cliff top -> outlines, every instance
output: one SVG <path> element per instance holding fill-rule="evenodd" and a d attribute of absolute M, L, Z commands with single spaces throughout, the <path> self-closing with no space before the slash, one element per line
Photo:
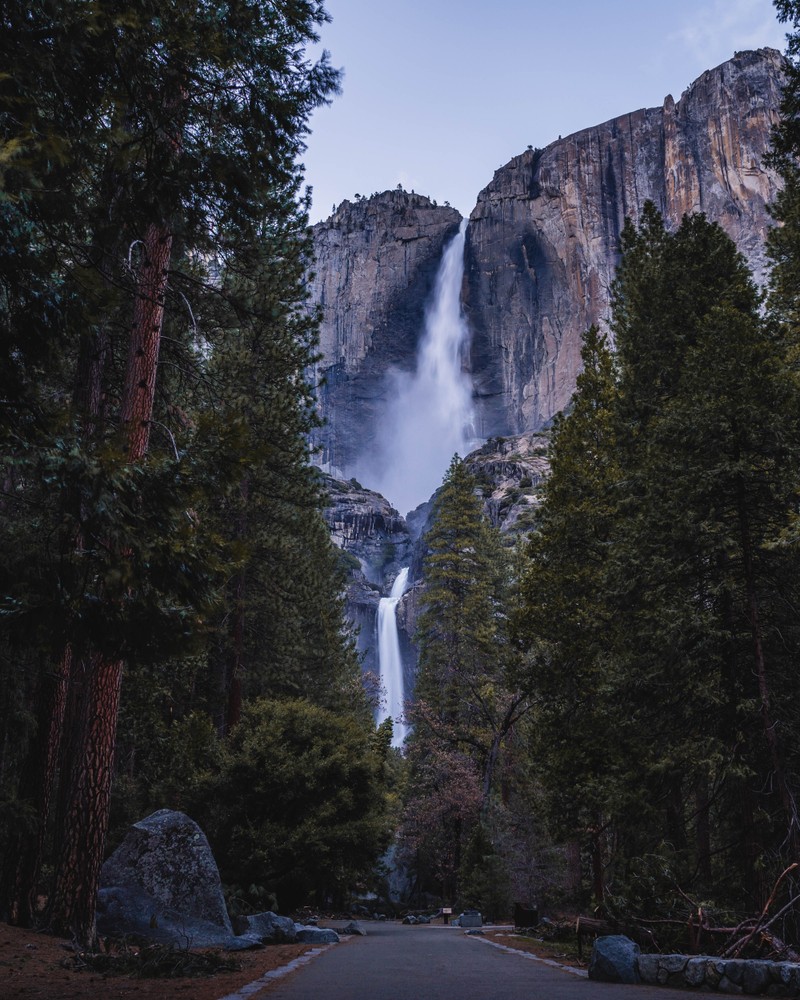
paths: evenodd
<path fill-rule="evenodd" d="M 478 195 L 478 202 L 490 192 L 507 171 L 527 166 L 566 144 L 583 144 L 585 140 L 600 131 L 613 131 L 624 128 L 632 117 L 662 116 L 665 111 L 674 109 L 678 116 L 697 100 L 707 102 L 710 95 L 720 95 L 729 90 L 734 80 L 747 76 L 765 75 L 778 81 L 784 75 L 785 59 L 782 53 L 774 48 L 765 47 L 760 49 L 737 51 L 732 58 L 703 73 L 686 88 L 677 103 L 669 93 L 661 106 L 637 109 L 558 138 L 543 148 L 530 147 L 525 151 L 513 157 L 505 164 L 496 170 L 492 180 Z"/>
<path fill-rule="evenodd" d="M 354 217 L 381 216 L 396 216 L 414 212 L 451 213 L 455 221 L 460 221 L 461 214 L 447 203 L 439 205 L 427 196 L 398 187 L 368 196 L 355 195 L 353 200 L 344 199 L 338 206 L 334 206 L 332 215 L 313 226 L 315 232 L 332 228 L 340 228 Z"/>

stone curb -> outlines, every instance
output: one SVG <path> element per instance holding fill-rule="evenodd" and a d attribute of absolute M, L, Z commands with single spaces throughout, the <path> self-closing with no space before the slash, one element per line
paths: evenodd
<path fill-rule="evenodd" d="M 279 979 L 309 962 L 335 945 L 329 944 L 314 948 L 288 963 L 267 972 L 258 979 L 241 987 L 236 991 L 224 996 L 219 1000 L 247 1000 L 267 987 L 272 981 Z"/>
<path fill-rule="evenodd" d="M 800 997 L 800 963 L 780 962 L 752 959 L 726 959 L 707 956 L 640 954 L 636 959 L 642 983 L 678 988 L 720 992 L 730 995 L 765 995 L 771 997 Z"/>

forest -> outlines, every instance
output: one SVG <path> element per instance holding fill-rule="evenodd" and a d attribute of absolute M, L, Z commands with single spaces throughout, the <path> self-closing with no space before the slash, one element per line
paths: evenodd
<path fill-rule="evenodd" d="M 646 928 L 656 946 L 736 927 L 785 955 L 800 950 L 800 225 L 800 2 L 776 0 L 777 16 L 788 25 L 787 84 L 770 156 L 784 183 L 773 209 L 768 286 L 761 291 L 724 230 L 697 214 L 671 232 L 652 203 L 622 231 L 609 330 L 586 331 L 577 392 L 550 432 L 550 471 L 531 530 L 510 545 L 483 515 L 482 485 L 456 455 L 434 500 L 417 634 L 419 669 L 405 753 L 391 747 L 391 723 L 376 726 L 342 599 L 349 559 L 333 546 L 321 512 L 327 500 L 308 440 L 317 420 L 312 382 L 319 318 L 307 305 L 306 277 L 313 264 L 301 160 L 311 112 L 336 97 L 340 79 L 327 58 L 307 56 L 328 16 L 320 0 L 140 3 L 7 2 L 0 34 L 0 649 L 0 918 L 22 926 L 46 927 L 93 946 L 100 866 L 134 821 L 167 806 L 199 820 L 215 851 L 231 909 L 293 911 L 306 903 L 340 912 L 361 897 L 385 899 L 388 848 L 410 876 L 412 907 L 473 906 L 500 920 L 517 904 L 554 913 L 592 913 L 621 927 Z"/>

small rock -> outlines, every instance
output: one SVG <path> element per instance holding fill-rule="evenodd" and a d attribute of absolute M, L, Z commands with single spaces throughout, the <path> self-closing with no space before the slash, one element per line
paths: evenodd
<path fill-rule="evenodd" d="M 482 926 L 482 917 L 480 912 L 476 910 L 470 909 L 463 912 L 459 915 L 459 926 L 464 927 L 476 928 Z"/>
<path fill-rule="evenodd" d="M 297 938 L 298 942 L 320 944 L 338 943 L 340 940 L 339 935 L 333 930 L 329 928 L 322 928 L 311 926 L 302 926 L 297 933 Z"/>

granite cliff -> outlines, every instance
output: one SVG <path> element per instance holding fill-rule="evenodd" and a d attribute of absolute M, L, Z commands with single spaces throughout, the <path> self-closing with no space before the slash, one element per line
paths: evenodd
<path fill-rule="evenodd" d="M 770 222 L 766 207 L 777 191 L 777 176 L 763 164 L 772 124 L 776 121 L 783 70 L 782 56 L 774 49 L 737 53 L 733 59 L 701 75 L 676 102 L 669 95 L 661 107 L 639 110 L 558 140 L 543 150 L 528 149 L 497 171 L 491 183 L 480 193 L 467 230 L 463 300 L 471 331 L 470 366 L 478 412 L 478 438 L 534 431 L 546 425 L 570 400 L 580 362 L 580 337 L 589 324 L 607 319 L 610 287 L 618 258 L 618 239 L 626 217 L 637 218 L 645 201 L 652 199 L 672 225 L 686 212 L 701 211 L 720 223 L 736 242 L 760 280 L 764 277 L 763 239 Z M 358 456 L 372 448 L 386 395 L 390 368 L 413 370 L 425 311 L 444 246 L 458 229 L 459 213 L 419 195 L 398 190 L 342 203 L 330 218 L 314 227 L 316 269 L 310 285 L 311 303 L 322 310 L 319 406 L 327 425 L 316 434 L 320 463 L 339 474 L 352 476 Z"/>
<path fill-rule="evenodd" d="M 410 587 L 397 607 L 398 634 L 405 668 L 405 685 L 408 692 L 413 691 L 417 658 L 414 637 L 421 593 L 422 566 L 427 550 L 424 536 L 430 526 L 433 505 L 431 501 L 421 505 L 405 519 L 379 494 L 362 486 L 356 480 L 342 481 L 327 475 L 323 478 L 329 499 L 323 513 L 334 543 L 343 553 L 343 563 L 346 570 L 346 616 L 353 626 L 364 672 L 379 676 L 376 618 L 380 597 L 387 596 L 401 567 L 410 566 Z M 530 433 L 507 438 L 492 438 L 464 459 L 479 486 L 487 519 L 510 538 L 530 529 L 540 498 L 541 488 L 549 469 L 546 434 Z"/>
<path fill-rule="evenodd" d="M 320 412 L 327 424 L 314 435 L 322 466 L 350 476 L 354 460 L 375 440 L 376 426 L 389 387 L 386 378 L 389 368 L 412 370 L 425 312 L 444 247 L 457 231 L 462 217 L 454 208 L 439 206 L 426 197 L 398 189 L 351 202 L 345 200 L 329 219 L 314 226 L 315 268 L 309 287 L 312 305 L 321 307 L 320 349 L 322 356 L 316 371 Z"/>
<path fill-rule="evenodd" d="M 779 104 L 784 62 L 776 50 L 743 52 L 697 79 L 676 103 L 669 95 L 660 108 L 642 109 L 554 142 L 544 150 L 528 149 L 500 169 L 479 196 L 467 230 L 462 300 L 471 332 L 469 359 L 478 419 L 477 436 L 487 443 L 466 459 L 481 483 L 487 516 L 511 535 L 529 528 L 547 469 L 544 438 L 536 434 L 570 401 L 579 369 L 582 332 L 595 322 L 606 323 L 621 231 L 626 218 L 637 218 L 645 202 L 652 199 L 672 226 L 687 212 L 703 211 L 725 229 L 742 251 L 759 281 L 765 280 L 764 238 L 770 222 L 767 206 L 778 189 L 778 178 L 763 162 Z M 349 477 L 359 456 L 373 447 L 393 368 L 413 371 L 425 314 L 444 247 L 459 228 L 460 214 L 422 196 L 399 190 L 343 203 L 328 220 L 315 226 L 316 272 L 310 284 L 311 304 L 322 311 L 319 407 L 326 424 L 316 435 L 321 465 Z M 419 582 L 429 504 L 424 504 L 404 520 L 382 497 L 355 484 L 330 480 L 331 504 L 326 515 L 335 542 L 349 554 L 348 613 L 358 627 L 365 668 L 376 671 L 375 623 L 377 604 L 401 566 L 410 564 L 412 583 Z M 413 586 L 396 612 L 409 671 L 414 660 L 412 641 L 419 593 Z"/>
<path fill-rule="evenodd" d="M 609 292 L 618 258 L 618 239 L 626 217 L 637 218 L 645 201 L 651 200 L 673 226 L 687 213 L 704 212 L 726 230 L 746 257 L 758 280 L 764 277 L 763 241 L 770 222 L 766 207 L 777 191 L 777 177 L 763 163 L 780 98 L 783 59 L 776 49 L 742 53 L 696 80 L 676 103 L 669 95 L 662 107 L 637 111 L 558 140 L 543 150 L 529 149 L 501 168 L 481 194 L 468 222 L 464 305 L 471 328 L 471 366 L 480 419 L 479 435 L 514 434 L 542 427 L 569 402 L 579 368 L 582 331 L 608 316 Z"/>
<path fill-rule="evenodd" d="M 409 565 L 412 559 L 413 537 L 404 519 L 380 494 L 364 488 L 356 480 L 344 481 L 325 475 L 324 484 L 328 494 L 328 502 L 323 512 L 332 540 L 345 554 L 343 560 L 347 572 L 346 615 L 356 631 L 356 645 L 361 656 L 363 671 L 379 676 L 376 624 L 377 608 L 381 597 L 388 594 L 392 581 L 402 567 Z M 402 630 L 400 636 L 405 662 L 409 668 L 408 686 L 410 691 L 413 682 L 413 668 L 416 661 L 409 634 Z"/>

